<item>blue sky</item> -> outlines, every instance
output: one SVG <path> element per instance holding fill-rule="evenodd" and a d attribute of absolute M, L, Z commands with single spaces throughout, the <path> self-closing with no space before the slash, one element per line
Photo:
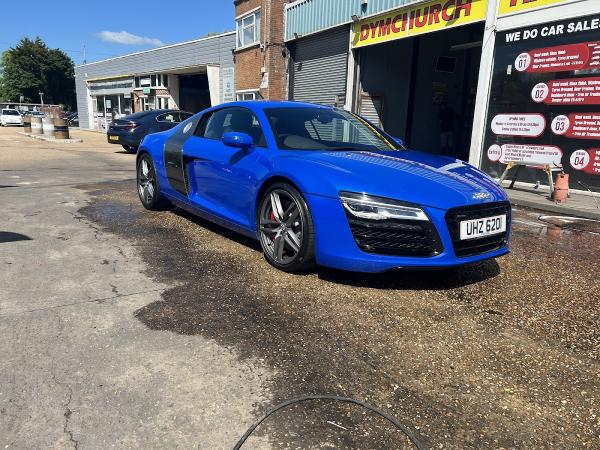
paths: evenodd
<path fill-rule="evenodd" d="M 235 29 L 233 0 L 196 0 L 178 1 L 136 0 L 84 2 L 72 0 L 50 1 L 2 1 L 0 16 L 3 20 L 0 26 L 0 53 L 17 44 L 22 37 L 34 37 L 39 35 L 51 48 L 59 48 L 69 54 L 77 66 L 83 62 L 83 47 L 86 46 L 88 63 L 94 61 L 155 47 L 161 44 L 170 44 L 200 38 L 210 32 L 221 32 Z"/>

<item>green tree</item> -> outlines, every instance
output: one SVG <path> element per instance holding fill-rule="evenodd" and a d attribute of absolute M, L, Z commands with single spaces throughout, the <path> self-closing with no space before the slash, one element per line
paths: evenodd
<path fill-rule="evenodd" d="M 23 38 L 16 46 L 5 51 L 2 55 L 0 63 L 0 70 L 2 74 L 0 81 L 0 98 L 15 102 L 19 100 L 20 95 L 24 96 L 26 102 L 40 102 L 39 92 L 44 93 L 44 103 L 63 104 L 72 109 L 75 105 L 75 94 L 74 63 L 64 52 L 58 49 L 50 49 L 39 37 L 34 40 Z"/>

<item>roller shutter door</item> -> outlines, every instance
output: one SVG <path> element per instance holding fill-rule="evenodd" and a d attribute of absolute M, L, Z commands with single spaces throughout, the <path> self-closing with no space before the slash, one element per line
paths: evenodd
<path fill-rule="evenodd" d="M 349 38 L 349 31 L 346 26 L 338 29 L 329 31 L 298 40 L 295 47 L 290 90 L 292 100 L 331 105 L 343 106 L 345 99 L 347 73 Z"/>

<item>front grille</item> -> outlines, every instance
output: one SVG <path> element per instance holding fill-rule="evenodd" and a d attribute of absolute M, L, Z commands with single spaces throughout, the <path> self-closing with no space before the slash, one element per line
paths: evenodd
<path fill-rule="evenodd" d="M 438 234 L 431 222 L 408 220 L 389 220 L 379 221 L 359 219 L 353 216 L 347 216 L 353 236 L 359 248 L 365 252 L 386 255 L 421 257 L 435 256 L 441 252 L 443 248 Z"/>
<path fill-rule="evenodd" d="M 511 207 L 509 202 L 497 202 L 450 209 L 446 214 L 445 218 L 453 243 L 456 256 L 463 257 L 474 256 L 499 249 L 507 245 L 508 241 L 508 230 L 510 225 L 511 213 Z M 507 231 L 504 233 L 471 240 L 460 240 L 460 222 L 465 220 L 478 219 L 502 215 L 507 215 Z"/>

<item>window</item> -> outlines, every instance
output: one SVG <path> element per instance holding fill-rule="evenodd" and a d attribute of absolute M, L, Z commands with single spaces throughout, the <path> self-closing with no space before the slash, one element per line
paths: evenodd
<path fill-rule="evenodd" d="M 595 85 L 600 74 L 600 64 L 597 57 L 578 59 L 570 55 L 587 54 L 582 50 L 571 50 L 588 48 L 593 49 L 600 38 L 599 30 L 586 27 L 573 27 L 572 32 L 560 32 L 572 26 L 572 20 L 568 19 L 500 32 L 497 36 L 485 134 L 481 157 L 481 169 L 496 178 L 501 177 L 510 163 L 523 163 L 528 164 L 515 173 L 516 181 L 533 185 L 539 183 L 548 184 L 537 167 L 547 165 L 551 167 L 563 167 L 570 176 L 569 180 L 571 189 L 588 188 L 596 192 L 600 192 L 600 152 L 598 144 L 599 128 L 597 119 L 598 113 L 598 99 L 587 97 L 597 95 Z M 595 19 L 594 15 L 577 18 L 581 25 Z M 524 36 L 531 32 L 529 39 L 516 39 L 515 36 Z M 595 55 L 597 50 L 589 50 Z"/>
<path fill-rule="evenodd" d="M 276 138 L 279 148 L 297 150 L 341 150 L 346 151 L 353 150 L 360 151 L 399 150 L 399 146 L 386 136 L 357 116 L 342 110 L 313 107 L 268 108 L 265 111 Z"/>
<path fill-rule="evenodd" d="M 260 41 L 260 10 L 257 10 L 236 20 L 237 40 L 236 48 L 242 48 L 256 44 Z"/>
<path fill-rule="evenodd" d="M 168 104 L 169 97 L 157 97 L 157 109 L 169 109 Z"/>
<path fill-rule="evenodd" d="M 148 87 L 161 87 L 168 88 L 168 75 L 164 74 L 164 75 L 159 74 L 157 75 L 135 76 L 134 79 L 134 84 L 135 88 Z"/>
<path fill-rule="evenodd" d="M 201 137 L 218 140 L 222 138 L 223 134 L 229 132 L 242 132 L 250 135 L 253 139 L 254 145 L 263 147 L 266 145 L 264 136 L 259 123 L 255 115 L 249 109 L 237 107 L 231 107 L 215 111 L 202 117 L 195 134 Z"/>
<path fill-rule="evenodd" d="M 245 91 L 237 92 L 236 97 L 237 97 L 237 101 L 249 101 L 258 99 L 260 97 L 259 94 L 258 90 L 253 90 L 255 91 Z"/>
<path fill-rule="evenodd" d="M 159 122 L 176 123 L 180 122 L 179 121 L 179 114 L 175 113 L 168 113 L 160 115 L 155 119 Z"/>

